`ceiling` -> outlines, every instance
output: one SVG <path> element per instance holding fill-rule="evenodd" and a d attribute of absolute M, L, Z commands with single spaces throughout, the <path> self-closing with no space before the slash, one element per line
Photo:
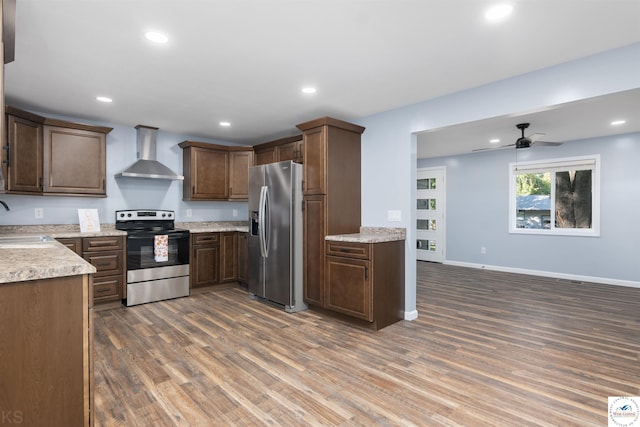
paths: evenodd
<path fill-rule="evenodd" d="M 529 128 L 525 130 L 525 135 L 542 134 L 541 141 L 564 142 L 625 133 L 640 132 L 640 88 L 603 96 L 551 106 L 541 110 L 530 112 L 522 112 L 435 129 L 419 133 L 417 139 L 417 158 L 427 158 L 472 153 L 477 150 L 496 149 L 515 149 L 514 146 L 504 147 L 514 144 L 521 135 L 521 131 L 515 126 L 520 123 L 530 123 Z M 625 120 L 624 124 L 612 125 L 611 121 Z M 536 147 L 534 142 L 533 148 L 550 149 L 541 145 Z M 496 139 L 500 142 L 489 142 Z"/>
<path fill-rule="evenodd" d="M 478 0 L 17 0 L 15 61 L 5 66 L 5 97 L 8 105 L 74 118 L 130 126 L 141 124 L 180 134 L 250 145 L 298 133 L 294 125 L 326 115 L 354 122 L 367 116 L 640 41 L 640 0 L 511 0 L 515 11 L 507 21 L 488 23 L 483 16 L 489 1 Z M 156 46 L 143 37 L 148 29 L 167 33 L 168 43 Z M 533 120 L 532 131 L 546 132 L 551 138 L 564 138 L 547 122 Z M 501 122 L 499 127 L 513 132 L 503 140 L 515 137 L 514 120 Z M 314 95 L 301 93 L 301 87 L 311 85 L 318 89 Z M 114 100 L 107 104 L 94 100 L 99 94 Z M 482 139 L 477 129 L 471 133 L 476 140 Z M 220 121 L 229 121 L 232 126 L 220 127 Z"/>

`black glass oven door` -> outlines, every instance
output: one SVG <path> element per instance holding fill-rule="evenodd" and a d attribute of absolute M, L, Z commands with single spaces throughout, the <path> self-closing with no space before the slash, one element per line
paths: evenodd
<path fill-rule="evenodd" d="M 131 232 L 127 235 L 127 270 L 134 270 L 167 266 L 180 265 L 189 263 L 189 233 L 184 231 L 171 231 L 162 232 L 151 232 L 147 231 Z M 167 259 L 158 261 L 154 255 L 155 235 L 168 235 Z"/>

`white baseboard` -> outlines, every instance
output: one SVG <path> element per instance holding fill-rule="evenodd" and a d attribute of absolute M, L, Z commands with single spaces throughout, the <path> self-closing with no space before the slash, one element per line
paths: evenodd
<path fill-rule="evenodd" d="M 447 261 L 442 262 L 445 264 L 457 266 L 506 272 L 539 276 L 548 277 L 573 281 L 597 283 L 610 285 L 640 288 L 640 282 L 607 278 L 600 277 L 586 276 L 562 273 L 546 271 L 517 268 L 482 264 L 453 261 Z"/>
<path fill-rule="evenodd" d="M 410 311 L 405 311 L 404 314 L 404 320 L 412 321 L 418 318 L 418 312 L 417 310 L 414 310 Z"/>

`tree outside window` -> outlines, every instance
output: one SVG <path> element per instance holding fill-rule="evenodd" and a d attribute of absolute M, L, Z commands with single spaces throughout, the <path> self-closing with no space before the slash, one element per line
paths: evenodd
<path fill-rule="evenodd" d="M 510 233 L 584 235 L 599 236 L 599 182 L 598 178 L 599 156 L 584 157 L 520 163 L 510 165 Z"/>

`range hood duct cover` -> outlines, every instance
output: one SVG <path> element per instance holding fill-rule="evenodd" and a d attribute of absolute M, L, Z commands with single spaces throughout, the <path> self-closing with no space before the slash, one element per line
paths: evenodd
<path fill-rule="evenodd" d="M 141 125 L 136 125 L 137 135 L 137 161 L 116 175 L 116 177 L 150 178 L 155 179 L 184 180 L 184 177 L 175 173 L 169 168 L 156 160 L 156 140 L 158 128 Z"/>

